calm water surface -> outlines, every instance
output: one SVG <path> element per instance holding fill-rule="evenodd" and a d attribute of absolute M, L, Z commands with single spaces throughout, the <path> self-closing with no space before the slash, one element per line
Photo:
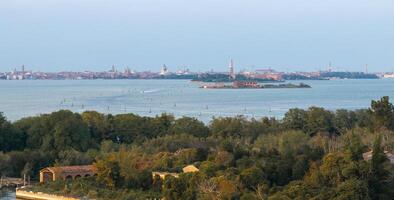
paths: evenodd
<path fill-rule="evenodd" d="M 312 106 L 319 106 L 333 110 L 341 108 L 350 109 L 367 108 L 372 100 L 387 95 L 394 99 L 394 79 L 383 79 L 379 80 L 342 80 L 320 81 L 303 81 L 313 88 L 292 89 L 198 89 L 199 84 L 184 80 L 34 80 L 12 81 L 0 81 L 0 111 L 5 113 L 8 119 L 15 120 L 28 116 L 32 116 L 62 109 L 69 109 L 73 111 L 80 112 L 87 110 L 95 110 L 105 113 L 134 113 L 147 116 L 153 116 L 164 112 L 173 114 L 177 116 L 187 116 L 196 117 L 207 122 L 214 116 L 227 116 L 244 115 L 250 117 L 256 117 L 269 116 L 282 117 L 287 110 L 294 107 L 305 108 Z M 292 81 L 292 83 L 299 83 L 299 81 Z"/>
<path fill-rule="evenodd" d="M 12 189 L 6 189 L 2 188 L 4 189 L 0 189 L 0 200 L 18 200 L 20 199 L 16 199 L 15 195 L 15 191 Z"/>

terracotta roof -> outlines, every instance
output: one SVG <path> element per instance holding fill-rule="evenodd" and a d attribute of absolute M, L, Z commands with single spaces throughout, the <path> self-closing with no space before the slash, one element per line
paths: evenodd
<path fill-rule="evenodd" d="M 193 165 L 189 165 L 183 168 L 183 170 L 184 173 L 194 172 L 198 172 L 200 170 L 198 168 Z"/>
<path fill-rule="evenodd" d="M 96 171 L 96 168 L 92 165 L 83 165 L 79 166 L 68 166 L 52 167 L 48 167 L 41 170 L 49 170 L 53 172 L 58 171 L 64 173 L 76 173 L 87 172 Z"/>

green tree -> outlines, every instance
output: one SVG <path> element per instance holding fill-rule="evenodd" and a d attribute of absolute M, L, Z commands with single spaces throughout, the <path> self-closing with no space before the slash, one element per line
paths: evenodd
<path fill-rule="evenodd" d="M 192 200 L 196 198 L 194 195 L 190 195 L 190 193 L 188 193 L 184 192 L 188 190 L 188 188 L 187 184 L 185 180 L 180 178 L 176 178 L 172 176 L 166 176 L 163 186 L 163 196 L 165 199 L 178 200 L 188 199 Z"/>
<path fill-rule="evenodd" d="M 107 119 L 107 117 L 103 114 L 99 113 L 95 111 L 86 111 L 82 113 L 82 118 L 83 122 L 87 124 L 88 126 L 89 131 L 93 139 L 95 139 L 96 143 L 101 143 L 101 141 L 105 139 L 109 139 L 110 124 Z"/>
<path fill-rule="evenodd" d="M 177 119 L 171 127 L 171 132 L 175 134 L 190 134 L 196 137 L 207 137 L 209 132 L 208 126 L 207 128 L 205 125 L 205 124 L 195 118 L 186 117 L 182 117 L 182 118 Z"/>
<path fill-rule="evenodd" d="M 214 118 L 211 122 L 210 127 L 211 133 L 213 136 L 226 138 L 224 137 L 237 137 L 241 136 L 245 122 L 245 118 L 240 116 L 236 117 L 226 117 Z"/>
<path fill-rule="evenodd" d="M 377 135 L 374 141 L 373 148 L 371 163 L 370 172 L 369 185 L 370 197 L 374 200 L 383 199 L 387 199 L 385 198 L 384 198 L 387 193 L 388 188 L 385 187 L 390 174 L 385 168 L 385 164 L 388 160 L 381 146 L 381 135 Z"/>
<path fill-rule="evenodd" d="M 5 151 L 5 152 L 13 150 L 22 150 L 25 146 L 25 134 L 17 129 L 8 121 L 6 119 L 0 111 L 0 151 Z"/>
<path fill-rule="evenodd" d="M 345 181 L 339 185 L 336 189 L 336 194 L 333 200 L 369 200 L 370 198 L 368 192 L 368 185 L 365 181 L 361 180 L 354 179 L 350 179 L 350 180 Z"/>
<path fill-rule="evenodd" d="M 108 187 L 114 189 L 115 187 L 119 187 L 122 183 L 120 172 L 119 162 L 118 161 L 115 154 L 109 154 L 109 155 L 102 159 L 98 160 L 94 163 L 94 165 L 97 169 L 97 181 L 100 183 L 104 184 Z"/>
<path fill-rule="evenodd" d="M 82 120 L 78 114 L 74 114 L 67 118 L 62 121 L 58 121 L 54 127 L 53 137 L 53 143 L 54 147 L 58 150 L 65 150 L 69 148 L 73 148 L 80 151 L 85 151 L 93 144 L 94 144 L 90 134 L 86 125 Z"/>
<path fill-rule="evenodd" d="M 388 96 L 384 96 L 378 101 L 372 101 L 370 111 L 374 120 L 375 126 L 375 128 L 379 128 L 383 126 L 389 129 L 394 130 L 394 106 L 393 104 L 389 102 L 389 98 Z"/>
<path fill-rule="evenodd" d="M 240 181 L 240 182 L 243 186 L 245 188 L 252 190 L 258 186 L 260 184 L 264 183 L 266 179 L 266 178 L 264 175 L 264 174 L 263 170 L 257 167 L 252 167 L 242 171 L 239 177 Z"/>
<path fill-rule="evenodd" d="M 356 134 L 352 131 L 351 131 L 342 137 L 344 137 L 344 149 L 345 153 L 349 160 L 354 161 L 359 161 L 363 159 L 362 156 L 364 146 L 362 143 L 360 136 Z"/>
<path fill-rule="evenodd" d="M 305 126 L 307 122 L 307 113 L 306 111 L 302 109 L 294 108 L 295 109 L 291 109 L 287 112 L 286 113 L 284 118 L 283 119 L 284 126 L 289 129 L 298 130 L 305 130 Z"/>
<path fill-rule="evenodd" d="M 308 134 L 313 135 L 319 132 L 331 133 L 335 132 L 335 129 L 333 125 L 333 120 L 334 116 L 333 113 L 322 108 L 316 107 L 311 107 L 308 109 L 307 116 L 306 127 L 306 131 Z"/>
<path fill-rule="evenodd" d="M 335 112 L 334 122 L 333 120 L 333 122 L 335 126 L 335 129 L 341 133 L 344 133 L 354 127 L 354 126 L 356 122 L 356 115 L 353 111 L 349 111 L 344 109 L 340 109 Z"/>

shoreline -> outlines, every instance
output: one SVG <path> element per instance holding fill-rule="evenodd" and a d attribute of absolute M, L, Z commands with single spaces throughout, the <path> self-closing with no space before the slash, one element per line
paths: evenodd
<path fill-rule="evenodd" d="M 15 194 L 16 194 L 16 198 L 27 200 L 80 200 L 80 198 L 70 197 L 60 196 L 58 195 L 48 194 L 40 192 L 26 191 L 18 189 L 16 189 Z"/>

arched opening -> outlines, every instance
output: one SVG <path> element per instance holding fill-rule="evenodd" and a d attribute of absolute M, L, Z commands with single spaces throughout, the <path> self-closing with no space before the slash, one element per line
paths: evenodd
<path fill-rule="evenodd" d="M 67 176 L 66 176 L 65 180 L 68 181 L 72 180 L 74 178 L 70 175 L 69 175 Z"/>
<path fill-rule="evenodd" d="M 52 181 L 54 178 L 54 174 L 52 172 L 48 171 L 41 171 L 40 174 L 40 182 L 45 182 Z"/>
<path fill-rule="evenodd" d="M 81 175 L 77 175 L 76 174 L 75 179 L 77 179 L 81 178 Z"/>
<path fill-rule="evenodd" d="M 87 174 L 83 177 L 90 177 L 90 174 Z"/>

